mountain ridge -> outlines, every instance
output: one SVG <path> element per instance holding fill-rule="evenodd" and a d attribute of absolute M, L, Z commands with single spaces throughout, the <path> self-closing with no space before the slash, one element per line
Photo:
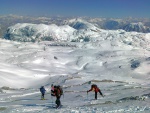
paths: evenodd
<path fill-rule="evenodd" d="M 136 23 L 140 22 L 143 23 L 144 26 L 148 28 L 144 30 L 145 33 L 149 33 L 150 31 L 150 19 L 146 18 L 114 18 L 99 18 L 83 17 L 51 17 L 31 17 L 27 16 L 11 15 L 3 15 L 5 16 L 0 16 L 0 33 L 0 37 L 3 37 L 8 27 L 9 27 L 18 23 L 25 23 L 42 24 L 47 24 L 45 25 L 55 24 L 59 26 L 64 25 L 64 23 L 70 20 L 75 19 L 81 19 L 85 20 L 90 23 L 97 26 L 99 28 L 107 30 L 111 30 L 124 29 L 124 25 L 125 26 L 131 23 Z M 144 32 L 142 31 L 135 31 L 138 32 Z"/>
<path fill-rule="evenodd" d="M 49 25 L 41 24 L 19 23 L 8 28 L 6 33 L 4 37 L 5 39 L 17 41 L 26 42 L 48 41 L 63 42 L 85 42 L 98 43 L 100 44 L 105 41 L 110 43 L 111 46 L 121 46 L 123 45 L 137 47 L 148 47 L 150 42 L 150 39 L 144 37 L 149 37 L 149 33 L 128 32 L 125 31 L 120 29 L 121 30 L 107 30 L 101 29 L 94 25 L 86 21 L 82 20 L 74 20 L 66 24 L 59 26 L 55 24 L 54 24 Z"/>

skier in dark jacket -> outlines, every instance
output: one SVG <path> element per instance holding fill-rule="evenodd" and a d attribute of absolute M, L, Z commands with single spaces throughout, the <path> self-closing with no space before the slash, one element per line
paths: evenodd
<path fill-rule="evenodd" d="M 91 91 L 94 91 L 95 93 L 95 98 L 97 101 L 97 93 L 99 92 L 101 96 L 103 96 L 104 97 L 101 91 L 97 86 L 98 85 L 92 84 L 91 87 L 91 89 L 87 91 L 87 93 Z"/>
<path fill-rule="evenodd" d="M 44 100 L 44 96 L 46 91 L 44 87 L 45 86 L 41 86 L 40 90 L 41 94 L 41 100 Z"/>
<path fill-rule="evenodd" d="M 55 102 L 57 106 L 55 107 L 57 108 L 61 105 L 61 101 L 60 100 L 62 93 L 61 88 L 60 90 L 60 86 L 54 86 L 54 88 L 53 95 L 51 96 L 56 96 L 56 101 Z"/>

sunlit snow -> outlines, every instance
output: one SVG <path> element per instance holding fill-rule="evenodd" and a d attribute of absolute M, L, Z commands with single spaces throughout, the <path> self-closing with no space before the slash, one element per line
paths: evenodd
<path fill-rule="evenodd" d="M 101 33 L 96 33 L 94 38 L 95 42 L 74 42 L 66 41 L 68 42 L 48 41 L 44 41 L 32 43 L 33 42 L 17 42 L 0 39 L 0 87 L 0 112 L 3 113 L 56 113 L 117 113 L 150 112 L 150 48 L 149 44 L 150 40 L 149 34 L 131 32 L 126 32 L 123 34 L 119 34 L 123 31 L 111 31 L 101 30 Z M 51 84 L 63 86 L 64 94 L 61 98 L 61 100 L 63 107 L 59 109 L 52 108 L 55 104 L 55 97 L 51 97 L 50 92 L 50 88 Z M 90 89 L 89 81 L 98 85 L 105 97 L 98 95 L 98 100 L 94 100 L 94 92 L 89 92 L 88 96 L 86 91 Z M 59 27 L 52 24 L 53 28 L 58 28 L 58 34 L 66 32 L 65 31 L 67 27 L 70 31 L 67 32 L 71 33 L 76 30 L 67 26 L 61 26 L 61 33 Z M 39 88 L 44 85 L 47 91 L 45 96 L 46 100 L 40 100 L 41 96 Z M 47 26 L 43 25 L 39 25 L 43 29 L 47 29 Z M 88 35 L 91 33 L 83 31 Z M 72 34 L 62 36 L 67 37 Z M 75 27 L 75 23 L 71 24 Z M 81 30 L 79 35 L 83 33 Z M 128 43 L 132 40 L 132 44 Z M 20 27 L 20 24 L 15 25 Z M 56 38 L 61 38 L 60 35 Z"/>

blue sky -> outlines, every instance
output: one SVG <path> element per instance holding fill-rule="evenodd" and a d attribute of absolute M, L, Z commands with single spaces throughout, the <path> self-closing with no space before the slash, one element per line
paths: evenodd
<path fill-rule="evenodd" d="M 79 16 L 98 17 L 114 17 L 118 18 L 127 17 L 135 17 L 150 18 L 150 0 L 0 0 L 0 15 L 6 15 L 10 14 L 21 15 L 43 16 Z"/>

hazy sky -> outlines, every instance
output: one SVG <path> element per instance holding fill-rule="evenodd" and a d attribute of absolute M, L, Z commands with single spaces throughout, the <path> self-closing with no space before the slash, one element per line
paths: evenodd
<path fill-rule="evenodd" d="M 20 15 L 24 15 L 43 16 L 79 16 L 98 17 L 143 17 L 145 18 L 146 17 L 150 18 L 150 0 L 0 0 L 0 15 L 6 15 L 11 14 Z"/>

